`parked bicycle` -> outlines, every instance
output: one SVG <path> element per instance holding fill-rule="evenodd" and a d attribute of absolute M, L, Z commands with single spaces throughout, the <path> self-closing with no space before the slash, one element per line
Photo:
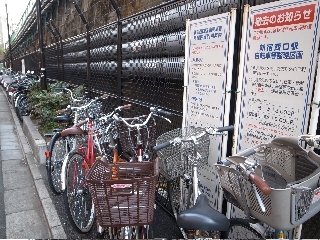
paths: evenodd
<path fill-rule="evenodd" d="M 157 140 L 157 144 L 153 149 L 158 152 L 158 156 L 161 162 L 161 172 L 170 180 L 178 179 L 177 184 L 168 183 L 168 192 L 172 208 L 178 224 L 185 238 L 214 237 L 218 237 L 211 231 L 223 230 L 227 230 L 228 226 L 228 219 L 222 214 L 210 207 L 208 203 L 205 195 L 201 193 L 198 186 L 199 182 L 198 173 L 198 168 L 200 165 L 207 164 L 209 152 L 210 135 L 222 135 L 224 131 L 229 131 L 233 130 L 233 126 L 225 126 L 227 127 L 211 128 L 188 127 L 175 129 L 161 135 Z"/>
<path fill-rule="evenodd" d="M 101 158 L 101 161 L 96 161 L 87 175 L 86 180 L 94 203 L 94 207 L 98 225 L 98 233 L 100 237 L 105 236 L 111 239 L 120 238 L 130 239 L 141 238 L 146 238 L 150 232 L 149 225 L 153 220 L 155 197 L 155 188 L 158 171 L 157 161 L 152 158 L 152 153 L 150 152 L 155 144 L 155 121 L 154 116 L 160 117 L 168 121 L 171 121 L 161 114 L 169 114 L 158 108 L 150 108 L 150 112 L 148 115 L 131 118 L 122 118 L 116 113 L 112 115 L 113 122 L 109 121 L 116 129 L 118 141 L 121 145 L 121 150 L 127 153 L 125 156 L 131 156 L 125 161 L 120 161 L 116 159 L 117 155 L 112 158 Z"/>
<path fill-rule="evenodd" d="M 224 163 L 216 164 L 217 171 L 219 175 L 221 185 L 227 200 L 244 211 L 246 219 L 232 218 L 233 222 L 227 231 L 226 238 L 246 238 L 248 233 L 256 238 L 300 238 L 301 231 L 303 223 L 320 211 L 320 203 L 319 199 L 320 187 L 319 179 L 320 175 L 320 156 L 315 153 L 314 149 L 319 149 L 320 136 L 302 135 L 297 137 L 278 137 L 274 139 L 269 143 L 258 145 L 239 153 L 235 156 L 228 157 Z M 254 182 L 249 178 L 252 173 L 260 177 L 269 188 L 265 187 L 261 188 L 258 187 L 259 183 Z"/>
<path fill-rule="evenodd" d="M 67 161 L 69 153 L 84 141 L 86 141 L 87 136 L 86 135 L 85 128 L 72 128 L 72 124 L 73 125 L 77 124 L 80 120 L 84 120 L 86 117 L 86 112 L 89 109 L 94 109 L 94 111 L 100 111 L 101 106 L 98 100 L 103 99 L 108 96 L 104 95 L 99 98 L 89 100 L 86 96 L 75 98 L 71 90 L 67 88 L 56 88 L 56 91 L 61 91 L 70 94 L 70 104 L 66 109 L 58 111 L 58 113 L 64 113 L 63 115 L 57 116 L 54 120 L 55 122 L 64 123 L 66 129 L 54 129 L 54 134 L 46 134 L 46 136 L 52 136 L 49 145 L 48 149 L 45 154 L 46 154 L 46 165 L 48 180 L 50 186 L 52 191 L 56 194 L 62 194 L 61 171 L 64 161 Z"/>
<path fill-rule="evenodd" d="M 184 177 L 184 181 L 181 181 L 179 196 L 173 199 L 174 193 L 169 187 L 169 194 L 177 219 L 177 225 L 186 230 L 184 235 L 185 239 L 192 236 L 210 236 L 214 238 L 253 239 L 278 238 L 300 238 L 301 224 L 320 211 L 319 193 L 320 161 L 320 156 L 314 153 L 314 148 L 319 148 L 320 136 L 303 135 L 298 137 L 279 137 L 266 144 L 262 144 L 229 157 L 215 165 L 226 200 L 244 211 L 246 218 L 240 218 L 233 216 L 229 219 L 224 215 L 214 209 L 209 205 L 205 195 L 199 191 L 195 166 L 193 169 L 191 178 Z M 175 141 L 167 142 L 168 133 L 157 141 L 156 150 L 164 148 L 159 154 L 162 159 L 174 150 Z M 197 150 L 193 155 L 200 159 L 205 151 L 199 149 L 207 149 L 206 139 L 199 138 L 203 133 L 188 134 L 189 139 L 197 145 Z M 306 143 L 312 149 L 306 149 L 298 144 L 299 139 Z M 181 155 L 189 151 L 181 147 Z M 193 197 L 198 192 L 198 197 Z"/>
<path fill-rule="evenodd" d="M 92 200 L 88 187 L 86 179 L 89 170 L 94 163 L 96 158 L 100 159 L 105 157 L 109 143 L 103 142 L 106 140 L 101 133 L 105 133 L 108 137 L 110 131 L 108 119 L 113 115 L 113 112 L 109 114 L 102 114 L 97 107 L 94 107 L 95 112 L 90 111 L 85 120 L 79 122 L 72 127 L 61 132 L 61 135 L 78 134 L 82 134 L 83 130 L 80 128 L 85 125 L 86 133 L 86 140 L 79 144 L 65 156 L 61 169 L 61 191 L 62 191 L 67 214 L 72 225 L 78 232 L 83 233 L 91 230 L 94 220 L 94 214 Z M 127 105 L 116 108 L 114 112 L 130 106 Z"/>

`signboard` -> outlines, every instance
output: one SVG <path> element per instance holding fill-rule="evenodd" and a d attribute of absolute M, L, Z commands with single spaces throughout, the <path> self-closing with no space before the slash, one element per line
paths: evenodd
<path fill-rule="evenodd" d="M 247 31 L 246 51 L 243 81 L 243 87 L 237 147 L 237 152 L 258 144 L 267 142 L 280 135 L 295 136 L 306 133 L 307 129 L 314 79 L 319 38 L 319 2 L 312 0 L 287 0 L 251 7 L 249 15 L 249 25 Z"/>
<path fill-rule="evenodd" d="M 210 17 L 187 22 L 186 41 L 186 54 L 185 85 L 187 88 L 185 93 L 184 122 L 184 126 L 207 127 L 218 127 L 223 126 L 224 107 L 226 92 L 226 79 L 229 33 L 230 13 L 225 13 Z M 201 184 L 200 188 L 205 192 L 213 206 L 217 207 L 218 183 L 217 176 L 213 168 L 213 164 L 220 158 L 222 136 L 212 137 L 210 143 L 210 149 L 209 162 L 208 166 L 199 168 L 199 176 Z"/>

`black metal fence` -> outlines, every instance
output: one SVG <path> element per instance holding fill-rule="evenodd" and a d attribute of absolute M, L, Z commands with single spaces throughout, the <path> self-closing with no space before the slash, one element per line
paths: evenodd
<path fill-rule="evenodd" d="M 59 0 L 55 1 L 42 1 L 42 14 L 47 78 L 51 78 L 77 85 L 84 84 L 93 96 L 107 92 L 111 97 L 109 106 L 130 103 L 134 106 L 125 115 L 133 116 L 147 113 L 150 106 L 158 106 L 173 113 L 171 125 L 159 119 L 157 126 L 158 135 L 174 128 L 181 127 L 182 119 L 185 52 L 185 31 L 187 19 L 197 19 L 227 12 L 234 8 L 238 10 L 237 31 L 235 42 L 234 65 L 238 66 L 238 59 L 241 33 L 242 11 L 245 4 L 256 5 L 274 1 L 262 0 L 175 0 L 168 1 L 153 0 L 98 0 L 76 1 L 75 4 L 67 0 Z M 12 44 L 13 70 L 22 71 L 21 59 L 25 59 L 25 69 L 39 73 L 39 42 L 35 22 L 30 22 L 24 32 L 20 33 Z M 232 89 L 237 89 L 236 82 L 238 71 L 237 67 L 233 71 L 234 80 Z M 5 58 L 7 65 L 10 60 L 8 52 Z M 231 113 L 229 123 L 233 122 L 233 117 Z M 234 96 L 229 104 L 234 105 Z"/>

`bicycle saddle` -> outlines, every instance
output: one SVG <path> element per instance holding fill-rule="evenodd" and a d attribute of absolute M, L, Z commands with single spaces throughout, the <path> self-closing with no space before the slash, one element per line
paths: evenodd
<path fill-rule="evenodd" d="M 71 122 L 69 123 L 73 122 L 73 119 L 69 116 L 71 115 L 64 114 L 66 115 L 61 115 L 54 118 L 54 122 Z"/>
<path fill-rule="evenodd" d="M 179 227 L 187 229 L 201 230 L 210 231 L 227 231 L 229 227 L 229 220 L 226 216 L 209 206 L 207 198 L 204 194 L 200 194 L 197 199 L 195 205 L 189 209 L 186 210 L 179 214 L 177 218 L 177 223 Z"/>

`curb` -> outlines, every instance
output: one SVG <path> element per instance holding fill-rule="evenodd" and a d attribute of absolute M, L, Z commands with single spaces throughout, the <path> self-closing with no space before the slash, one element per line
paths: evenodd
<path fill-rule="evenodd" d="M 21 124 L 16 115 L 15 110 L 12 105 L 8 103 L 16 128 L 19 141 L 24 157 L 24 158 L 28 164 L 28 167 L 33 179 L 35 186 L 43 211 L 49 230 L 50 238 L 57 239 L 66 239 L 67 237 L 60 220 L 54 205 L 51 199 L 48 191 L 44 183 L 44 181 L 39 171 L 38 167 L 40 160 L 36 158 L 30 146 L 37 146 L 37 141 L 30 136 L 28 140 L 26 136 L 30 131 L 34 131 L 33 126 L 29 126 L 28 124 L 24 124 L 22 129 Z M 23 119 L 28 118 L 30 119 L 30 117 L 24 115 Z M 2 88 L 1 88 L 5 95 L 7 95 Z M 33 123 L 31 120 L 29 122 Z"/>

